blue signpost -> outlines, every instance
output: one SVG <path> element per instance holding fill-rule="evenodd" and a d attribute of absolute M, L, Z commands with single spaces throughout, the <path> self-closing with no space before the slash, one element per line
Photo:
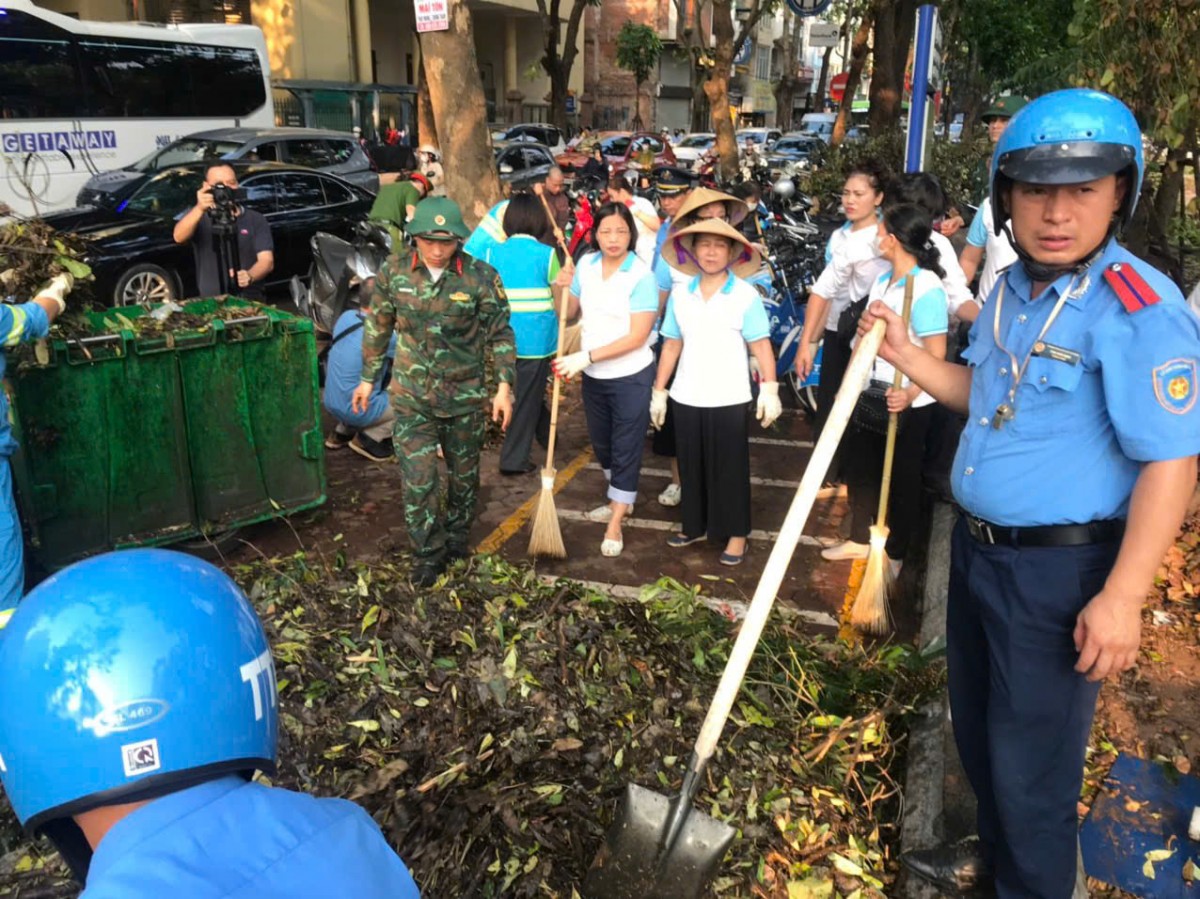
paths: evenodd
<path fill-rule="evenodd" d="M 916 45 L 914 56 L 912 84 L 905 162 L 905 172 L 919 172 L 924 166 L 929 129 L 929 117 L 930 97 L 934 90 L 934 69 L 941 62 L 937 57 L 937 26 L 938 8 L 932 5 L 922 5 L 917 12 Z"/>
<path fill-rule="evenodd" d="M 797 16 L 806 17 L 818 16 L 831 6 L 833 0 L 786 0 L 787 5 Z"/>

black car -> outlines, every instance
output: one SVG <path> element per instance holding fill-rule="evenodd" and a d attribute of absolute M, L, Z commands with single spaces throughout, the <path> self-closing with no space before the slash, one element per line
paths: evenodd
<path fill-rule="evenodd" d="M 766 159 L 773 181 L 781 177 L 791 177 L 800 171 L 811 167 L 814 159 L 823 150 L 823 142 L 816 137 L 789 135 L 782 137 L 774 144 Z"/>
<path fill-rule="evenodd" d="M 519 142 L 496 149 L 496 161 L 501 182 L 511 183 L 514 188 L 523 188 L 545 180 L 551 168 L 555 167 L 555 159 L 549 148 L 540 144 L 524 142 Z"/>
<path fill-rule="evenodd" d="M 173 237 L 174 224 L 195 202 L 207 164 L 199 163 L 144 174 L 141 185 L 114 204 L 86 206 L 47 215 L 44 219 L 57 229 L 78 234 L 89 242 L 88 261 L 96 278 L 96 299 L 105 304 L 154 303 L 197 295 L 193 246 L 175 244 Z M 365 220 L 374 198 L 365 190 L 334 176 L 295 166 L 271 163 L 231 164 L 246 195 L 241 204 L 265 215 L 273 235 L 275 264 L 265 286 L 284 285 L 294 275 L 307 276 L 311 260 L 310 239 L 317 230 L 350 239 L 355 223 Z"/>

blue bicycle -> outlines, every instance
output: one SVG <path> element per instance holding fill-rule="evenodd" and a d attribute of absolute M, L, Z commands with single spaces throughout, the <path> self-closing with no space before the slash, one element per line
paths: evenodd
<path fill-rule="evenodd" d="M 802 245 L 800 249 L 785 246 L 775 253 L 764 255 L 765 267 L 747 280 L 761 293 L 770 324 L 770 338 L 776 359 L 776 377 L 789 385 L 799 404 L 811 415 L 817 411 L 817 385 L 819 381 L 823 348 L 818 346 L 812 372 L 802 380 L 794 367 L 805 318 L 807 291 L 815 281 L 814 261 Z"/>

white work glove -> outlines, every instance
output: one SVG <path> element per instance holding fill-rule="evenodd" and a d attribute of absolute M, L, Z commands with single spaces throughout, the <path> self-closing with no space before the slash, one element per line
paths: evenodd
<path fill-rule="evenodd" d="M 661 429 L 665 422 L 668 406 L 669 391 L 665 389 L 653 388 L 650 406 L 650 420 L 653 427 L 657 430 Z"/>
<path fill-rule="evenodd" d="M 763 428 L 768 428 L 782 415 L 782 404 L 778 394 L 779 386 L 779 381 L 769 381 L 759 384 L 759 396 L 757 402 L 756 417 L 761 423 Z"/>
<path fill-rule="evenodd" d="M 68 273 L 63 273 L 54 277 L 48 286 L 38 292 L 36 299 L 46 298 L 54 300 L 58 307 L 59 315 L 66 309 L 65 296 L 72 289 L 74 282 L 73 276 Z"/>
<path fill-rule="evenodd" d="M 556 376 L 565 380 L 569 380 L 585 370 L 592 363 L 588 351 L 580 351 L 562 357 L 554 362 L 552 367 Z"/>

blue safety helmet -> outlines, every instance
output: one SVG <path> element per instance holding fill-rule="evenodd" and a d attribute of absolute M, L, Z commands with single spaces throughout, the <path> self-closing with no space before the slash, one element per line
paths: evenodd
<path fill-rule="evenodd" d="M 1067 184 L 1085 182 L 1113 174 L 1129 173 L 1128 189 L 1118 216 L 1122 224 L 1130 222 L 1145 174 L 1141 131 L 1132 113 L 1120 100 L 1106 93 L 1090 89 L 1069 89 L 1049 93 L 1032 101 L 1014 115 L 996 146 L 990 186 L 993 199 L 995 231 L 999 235 L 1008 216 L 1003 200 L 1007 186 L 1014 181 L 1037 184 Z"/>
<path fill-rule="evenodd" d="M 50 836 L 80 879 L 85 878 L 91 852 L 72 816 L 102 806 L 147 800 L 234 772 L 250 777 L 256 769 L 274 772 L 278 726 L 276 687 L 271 652 L 262 626 L 246 597 L 230 577 L 212 565 L 182 553 L 156 549 L 137 549 L 101 555 L 72 565 L 43 582 L 22 601 L 0 637 L 0 780 L 21 824 Z"/>

